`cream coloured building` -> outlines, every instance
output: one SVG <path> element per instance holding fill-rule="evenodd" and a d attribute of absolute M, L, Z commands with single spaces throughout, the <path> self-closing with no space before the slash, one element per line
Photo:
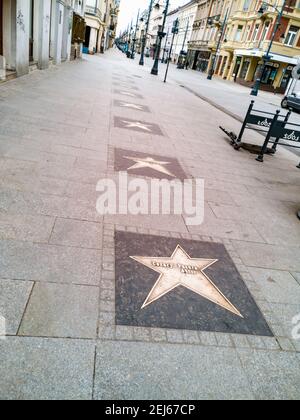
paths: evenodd
<path fill-rule="evenodd" d="M 202 71 L 207 71 L 212 64 L 214 55 L 217 54 L 216 65 L 216 74 L 226 80 L 233 80 L 242 84 L 252 86 L 259 73 L 263 63 L 262 58 L 266 53 L 270 44 L 276 20 L 278 14 L 274 6 L 280 11 L 284 0 L 269 0 L 270 5 L 264 8 L 263 13 L 259 13 L 262 3 L 255 0 L 212 0 L 204 1 L 200 0 L 194 25 L 194 29 L 190 45 L 189 57 L 193 63 L 193 68 Z M 262 80 L 262 88 L 266 90 L 281 92 L 285 90 L 291 76 L 292 70 L 297 63 L 297 56 L 300 56 L 300 0 L 287 0 L 280 26 L 275 37 L 271 52 L 271 57 L 265 68 Z M 221 48 L 217 51 L 218 40 L 221 34 L 224 23 L 224 34 L 221 40 Z"/>

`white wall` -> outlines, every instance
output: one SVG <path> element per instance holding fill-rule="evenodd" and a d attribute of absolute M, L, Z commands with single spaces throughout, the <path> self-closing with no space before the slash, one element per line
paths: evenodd
<path fill-rule="evenodd" d="M 17 21 L 16 28 L 16 67 L 17 75 L 20 76 L 27 74 L 29 71 L 29 0 L 17 0 L 16 17 Z"/>

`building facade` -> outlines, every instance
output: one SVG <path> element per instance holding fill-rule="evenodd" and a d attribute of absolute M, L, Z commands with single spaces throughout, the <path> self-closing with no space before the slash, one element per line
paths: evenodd
<path fill-rule="evenodd" d="M 189 46 L 189 56 L 195 70 L 208 71 L 216 56 L 215 74 L 226 80 L 232 80 L 247 86 L 252 86 L 257 77 L 262 73 L 263 59 L 270 44 L 276 23 L 277 16 L 283 5 L 284 0 L 269 0 L 270 5 L 265 5 L 261 0 L 199 0 L 193 32 Z M 271 52 L 271 56 L 265 67 L 262 79 L 262 89 L 275 92 L 284 92 L 288 84 L 294 67 L 297 63 L 300 52 L 300 0 L 286 0 L 286 4 L 279 28 L 276 33 Z"/>
<path fill-rule="evenodd" d="M 87 0 L 85 9 L 86 33 L 84 44 L 84 52 L 90 54 L 103 53 L 108 49 L 112 47 L 116 36 L 116 30 L 119 10 L 120 0 Z"/>
<path fill-rule="evenodd" d="M 59 64 L 63 61 L 74 59 L 81 56 L 82 44 L 84 37 L 85 26 L 83 18 L 84 14 L 85 0 L 68 0 L 64 1 L 52 0 L 0 0 L 0 48 L 2 75 L 3 80 L 28 74 L 31 69 L 46 69 L 50 63 Z"/>
<path fill-rule="evenodd" d="M 167 18 L 166 33 L 167 31 L 167 44 L 169 49 L 172 39 L 172 29 L 174 21 L 178 18 L 179 24 L 179 30 L 178 34 L 174 37 L 174 44 L 171 57 L 173 62 L 178 62 L 179 57 L 183 54 L 183 55 L 187 54 L 188 50 L 188 46 L 190 42 L 193 30 L 193 27 L 197 12 L 198 6 L 198 0 L 193 0 L 171 12 L 170 12 Z"/>

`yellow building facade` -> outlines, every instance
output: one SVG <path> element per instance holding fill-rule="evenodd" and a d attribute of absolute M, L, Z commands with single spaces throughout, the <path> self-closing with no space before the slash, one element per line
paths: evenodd
<path fill-rule="evenodd" d="M 230 80 L 246 85 L 252 86 L 254 82 L 261 72 L 264 57 L 270 44 L 274 31 L 278 14 L 284 4 L 284 0 L 270 0 L 268 4 L 259 0 L 212 0 L 207 2 L 199 1 L 199 16 L 202 20 L 196 18 L 192 40 L 190 54 L 193 54 L 194 46 L 205 44 L 206 54 L 209 54 L 206 72 L 215 61 L 215 74 L 226 80 Z M 286 0 L 283 15 L 273 43 L 270 58 L 265 67 L 262 79 L 262 89 L 280 93 L 284 92 L 291 77 L 292 71 L 297 63 L 300 56 L 300 0 Z M 202 35 L 202 39 L 197 39 L 196 31 Z"/>

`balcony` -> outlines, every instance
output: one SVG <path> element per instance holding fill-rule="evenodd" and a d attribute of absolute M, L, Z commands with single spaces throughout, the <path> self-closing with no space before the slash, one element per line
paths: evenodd
<path fill-rule="evenodd" d="M 86 14 L 89 15 L 96 17 L 100 20 L 103 21 L 103 18 L 102 13 L 100 9 L 92 6 L 86 6 L 85 11 Z"/>

